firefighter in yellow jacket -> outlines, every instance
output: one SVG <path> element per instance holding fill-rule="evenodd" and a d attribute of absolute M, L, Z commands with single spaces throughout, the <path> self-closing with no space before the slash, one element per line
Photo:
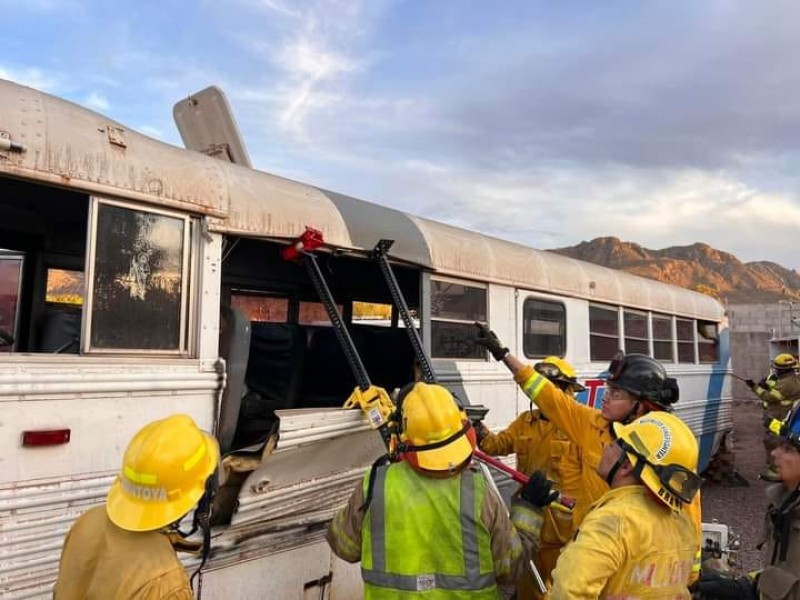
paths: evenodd
<path fill-rule="evenodd" d="M 534 477 L 521 491 L 512 508 L 511 520 L 504 504 L 488 484 L 481 471 L 469 465 L 476 442 L 474 428 L 446 389 L 435 384 L 417 383 L 398 398 L 402 460 L 390 464 L 377 462 L 354 491 L 348 503 L 333 519 L 328 530 L 327 539 L 334 553 L 345 561 L 360 562 L 366 600 L 423 597 L 430 600 L 451 599 L 500 599 L 500 585 L 513 584 L 527 566 L 541 523 L 539 512 L 532 507 L 548 505 L 554 498 L 544 477 Z"/>
<path fill-rule="evenodd" d="M 189 580 L 170 539 L 178 539 L 177 523 L 196 506 L 194 526 L 202 526 L 204 531 L 203 560 L 207 556 L 209 540 L 207 518 L 216 481 L 219 449 L 215 439 L 199 429 L 188 415 L 174 415 L 147 425 L 134 436 L 125 452 L 121 471 L 109 490 L 105 505 L 90 509 L 79 518 L 69 531 L 62 551 L 57 582 L 54 589 L 54 600 L 101 600 L 112 598 L 119 600 L 191 600 L 193 595 Z"/>
<path fill-rule="evenodd" d="M 477 431 L 481 449 L 491 455 L 497 456 L 516 453 L 517 470 L 528 475 L 541 469 L 560 491 L 563 497 L 576 498 L 580 492 L 580 462 L 576 446 L 546 418 L 542 412 L 531 405 L 530 410 L 523 413 L 504 430 L 494 434 L 484 426 Z M 543 523 L 540 539 L 540 547 L 534 559 L 545 584 L 550 584 L 550 576 L 562 547 L 573 537 L 572 512 L 547 507 L 543 514 Z M 546 377 L 567 394 L 574 394 L 585 389 L 578 381 L 575 370 L 566 360 L 552 356 L 534 365 L 535 370 Z M 531 574 L 527 571 L 518 585 L 517 600 L 538 599 L 542 596 Z"/>
<path fill-rule="evenodd" d="M 503 362 L 511 371 L 520 387 L 558 429 L 564 433 L 578 448 L 581 465 L 581 491 L 577 498 L 573 516 L 573 528 L 579 528 L 588 508 L 609 490 L 608 485 L 597 473 L 604 446 L 614 441 L 612 423 L 626 424 L 643 415 L 656 411 L 669 411 L 679 397 L 679 388 L 676 380 L 667 376 L 665 369 L 658 361 L 641 354 L 618 354 L 609 364 L 601 410 L 579 404 L 544 377 L 512 355 L 492 331 L 482 324 L 476 324 L 480 332 L 476 342 L 486 347 L 496 360 Z M 690 580 L 695 581 L 698 575 L 701 555 L 702 533 L 700 493 L 685 507 L 695 524 L 697 536 L 697 556 Z"/>
<path fill-rule="evenodd" d="M 774 419 L 782 420 L 792 408 L 795 402 L 800 399 L 800 379 L 797 374 L 798 362 L 795 357 L 787 353 L 776 355 L 771 364 L 772 373 L 758 384 L 749 379 L 745 382 L 758 397 L 762 404 L 765 416 Z M 763 439 L 767 469 L 759 478 L 772 482 L 781 481 L 774 467 L 771 452 L 780 445 L 778 439 L 767 432 Z"/>
<path fill-rule="evenodd" d="M 610 489 L 592 507 L 583 521 L 574 540 L 565 546 L 553 574 L 553 586 L 549 595 L 553 600 L 611 598 L 690 598 L 686 583 L 693 567 L 696 550 L 696 532 L 690 516 L 680 509 L 696 496 L 701 481 L 697 474 L 698 444 L 690 429 L 678 417 L 662 411 L 648 414 L 626 425 L 616 422 L 612 425 L 617 439 L 604 447 L 597 472 L 609 485 Z"/>

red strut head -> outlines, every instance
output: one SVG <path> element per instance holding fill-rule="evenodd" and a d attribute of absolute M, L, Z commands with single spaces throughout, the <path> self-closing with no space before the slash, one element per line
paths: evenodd
<path fill-rule="evenodd" d="M 301 251 L 312 251 L 323 245 L 324 241 L 322 232 L 316 229 L 307 226 L 305 232 L 300 236 L 296 242 L 282 249 L 281 254 L 284 260 L 292 261 L 298 259 Z"/>

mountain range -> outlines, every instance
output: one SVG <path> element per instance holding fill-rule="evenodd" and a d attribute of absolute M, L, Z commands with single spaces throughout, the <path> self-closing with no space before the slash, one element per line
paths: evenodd
<path fill-rule="evenodd" d="M 573 258 L 616 269 L 709 294 L 729 304 L 758 303 L 800 299 L 800 273 L 769 261 L 742 262 L 733 254 L 719 250 L 700 242 L 685 246 L 676 246 L 655 250 L 613 237 L 601 237 L 569 247 L 553 249 L 549 251 Z"/>

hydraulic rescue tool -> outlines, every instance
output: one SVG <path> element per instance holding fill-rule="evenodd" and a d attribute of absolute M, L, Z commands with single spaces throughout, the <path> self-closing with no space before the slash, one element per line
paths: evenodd
<path fill-rule="evenodd" d="M 313 251 L 324 244 L 322 232 L 309 226 L 296 242 L 281 251 L 283 259 L 291 261 L 301 259 L 330 320 L 345 357 L 358 386 L 344 404 L 344 408 L 353 408 L 360 407 L 367 416 L 373 428 L 378 429 L 386 446 L 391 452 L 393 448 L 390 420 L 394 410 L 393 403 L 384 389 L 371 384 L 369 377 L 355 345 L 338 310 L 334 299 L 321 270 Z"/>

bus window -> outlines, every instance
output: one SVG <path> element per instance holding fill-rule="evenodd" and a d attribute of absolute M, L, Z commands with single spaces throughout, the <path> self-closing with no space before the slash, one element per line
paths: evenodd
<path fill-rule="evenodd" d="M 614 308 L 591 305 L 589 309 L 590 329 L 590 361 L 602 361 L 611 360 L 620 348 L 618 309 Z"/>
<path fill-rule="evenodd" d="M 351 321 L 353 324 L 374 325 L 390 327 L 392 322 L 392 305 L 388 304 L 357 301 L 352 301 L 352 317 Z"/>
<path fill-rule="evenodd" d="M 302 325 L 331 326 L 330 319 L 324 306 L 321 302 L 317 302 L 301 301 L 299 304 L 298 323 Z M 342 316 L 343 305 L 337 304 L 337 310 Z"/>
<path fill-rule="evenodd" d="M 623 310 L 623 316 L 625 343 L 625 352 L 650 355 L 648 330 L 647 315 L 629 310 Z"/>
<path fill-rule="evenodd" d="M 675 362 L 673 344 L 672 317 L 665 315 L 660 315 L 652 314 L 652 321 L 654 357 L 659 361 L 670 362 Z"/>
<path fill-rule="evenodd" d="M 564 304 L 531 298 L 526 298 L 523 307 L 523 352 L 527 358 L 531 358 L 551 356 L 564 356 L 566 352 L 566 317 Z"/>
<path fill-rule="evenodd" d="M 697 321 L 697 330 L 699 334 L 698 339 L 698 347 L 699 361 L 702 363 L 714 363 L 718 361 L 718 327 L 717 323 L 706 321 Z"/>
<path fill-rule="evenodd" d="M 234 290 L 231 294 L 231 306 L 242 311 L 250 322 L 272 322 L 283 323 L 288 322 L 289 308 L 289 302 L 288 298 L 271 296 L 254 292 L 241 292 Z"/>
<path fill-rule="evenodd" d="M 63 305 L 83 306 L 84 301 L 84 273 L 79 271 L 51 268 L 47 269 L 45 302 Z"/>
<path fill-rule="evenodd" d="M 190 225 L 188 216 L 160 211 L 145 210 L 98 199 L 93 206 L 92 257 L 89 279 L 90 321 L 87 350 L 138 352 L 185 353 L 187 349 L 188 277 Z"/>
<path fill-rule="evenodd" d="M 676 318 L 676 326 L 678 353 L 678 363 L 695 363 L 694 342 L 694 330 L 692 320 Z"/>
<path fill-rule="evenodd" d="M 441 279 L 431 279 L 431 350 L 433 358 L 466 359 L 486 359 L 487 354 L 484 348 L 475 344 L 475 321 L 487 322 L 487 287 Z"/>
<path fill-rule="evenodd" d="M 23 255 L 0 250 L 0 352 L 11 352 L 15 347 L 14 341 L 17 336 L 17 326 L 23 262 Z"/>

